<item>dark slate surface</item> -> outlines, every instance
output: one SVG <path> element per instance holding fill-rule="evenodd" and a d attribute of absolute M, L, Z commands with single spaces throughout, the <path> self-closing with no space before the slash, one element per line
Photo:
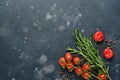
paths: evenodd
<path fill-rule="evenodd" d="M 115 39 L 115 35 L 120 35 L 120 1 L 118 0 L 0 0 L 0 80 L 63 80 L 63 77 L 58 75 L 58 72 L 62 70 L 57 63 L 57 61 L 59 57 L 64 55 L 65 53 L 65 49 L 68 45 L 73 46 L 74 46 L 73 33 L 73 29 L 76 28 L 80 30 L 81 32 L 87 36 L 92 32 L 93 33 L 97 30 L 102 30 L 104 33 L 106 38 L 109 39 Z M 119 75 L 120 69 L 120 40 L 119 40 L 115 42 L 117 43 L 117 44 L 113 46 L 114 56 L 115 57 L 111 60 L 105 62 L 110 62 L 109 67 L 110 65 L 110 74 L 113 80 L 119 80 L 120 78 L 120 73 Z M 102 54 L 102 51 L 105 46 L 102 43 L 100 46 L 100 54 Z M 70 80 L 76 80 L 81 79 L 76 76 Z"/>

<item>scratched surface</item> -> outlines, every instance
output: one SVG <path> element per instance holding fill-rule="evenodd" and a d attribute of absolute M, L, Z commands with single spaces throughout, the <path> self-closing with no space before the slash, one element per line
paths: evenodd
<path fill-rule="evenodd" d="M 65 78 L 57 73 L 62 70 L 59 66 L 57 62 L 59 57 L 64 55 L 65 53 L 65 48 L 68 46 L 74 46 L 75 43 L 73 37 L 73 30 L 76 28 L 80 30 L 83 34 L 87 36 L 91 33 L 93 33 L 97 30 L 102 30 L 104 33 L 106 38 L 114 40 L 116 35 L 120 35 L 120 1 L 118 0 L 0 0 L 0 80 L 62 80 Z M 120 73 L 119 75 L 120 69 L 120 40 L 116 40 L 116 45 L 113 46 L 114 56 L 115 57 L 111 60 L 109 61 L 102 59 L 106 62 L 110 62 L 109 66 L 110 68 L 110 74 L 113 80 L 119 80 L 120 78 Z M 106 47 L 102 44 L 100 46 L 100 55 L 102 54 L 102 50 Z M 72 79 L 70 80 L 76 80 L 80 79 L 80 78 L 74 75 Z M 65 73 L 69 73 L 66 70 Z"/>

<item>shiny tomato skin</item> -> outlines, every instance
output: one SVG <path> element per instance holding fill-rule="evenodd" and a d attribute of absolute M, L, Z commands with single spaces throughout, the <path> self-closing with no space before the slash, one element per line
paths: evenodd
<path fill-rule="evenodd" d="M 102 31 L 97 31 L 94 35 L 93 37 L 96 42 L 102 42 L 104 38 L 104 35 Z"/>
<path fill-rule="evenodd" d="M 90 65 L 88 63 L 84 63 L 86 64 L 83 64 L 82 68 L 85 72 L 86 71 L 90 70 Z"/>
<path fill-rule="evenodd" d="M 66 59 L 69 63 L 72 59 L 73 58 L 71 53 L 66 53 L 65 56 Z"/>
<path fill-rule="evenodd" d="M 89 72 L 83 72 L 82 74 L 82 78 L 86 80 L 89 80 L 91 76 Z"/>
<path fill-rule="evenodd" d="M 83 71 L 82 72 L 82 68 L 78 67 L 75 68 L 75 72 L 77 75 L 81 75 Z"/>
<path fill-rule="evenodd" d="M 107 47 L 109 48 L 104 49 L 103 55 L 105 57 L 103 58 L 110 59 L 113 57 L 113 50 L 112 52 L 111 48 Z"/>
<path fill-rule="evenodd" d="M 65 68 L 66 64 L 66 59 L 64 57 L 60 57 L 59 60 L 59 65 L 63 68 Z"/>
<path fill-rule="evenodd" d="M 101 80 L 106 80 L 106 74 L 102 74 L 104 73 L 100 74 L 99 73 L 98 78 Z"/>
<path fill-rule="evenodd" d="M 74 64 L 71 62 L 67 62 L 66 65 L 67 70 L 71 72 L 72 71 L 74 70 Z"/>
<path fill-rule="evenodd" d="M 75 57 L 74 56 L 73 61 L 75 65 L 79 65 L 80 63 L 80 58 L 79 57 Z"/>

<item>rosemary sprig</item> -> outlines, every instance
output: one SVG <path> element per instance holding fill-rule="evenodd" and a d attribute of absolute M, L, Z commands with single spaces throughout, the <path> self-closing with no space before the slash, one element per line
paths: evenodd
<path fill-rule="evenodd" d="M 76 41 L 76 43 L 78 50 L 77 50 L 73 48 L 69 47 L 65 50 L 71 51 L 69 52 L 82 55 L 85 59 L 90 65 L 95 65 L 91 68 L 96 69 L 99 71 L 97 72 L 102 72 L 106 74 L 108 76 L 106 77 L 110 79 L 111 80 L 112 80 L 109 75 L 108 70 L 106 66 L 99 55 L 98 49 L 93 45 L 91 37 L 90 39 L 85 37 L 86 36 L 83 36 L 76 28 L 74 31 L 74 37 Z"/>

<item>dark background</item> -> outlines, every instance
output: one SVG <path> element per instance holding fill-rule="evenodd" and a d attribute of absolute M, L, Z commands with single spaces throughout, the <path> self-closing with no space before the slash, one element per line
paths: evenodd
<path fill-rule="evenodd" d="M 93 34 L 96 30 L 100 30 L 104 32 L 105 36 L 106 39 L 110 39 L 115 40 L 116 35 L 120 35 L 120 0 L 0 0 L 0 80 L 63 80 L 64 78 L 65 77 L 59 75 L 58 72 L 62 71 L 57 62 L 59 58 L 59 57 L 64 55 L 66 51 L 65 50 L 67 46 L 76 46 L 74 45 L 75 43 L 73 37 L 73 30 L 76 28 L 80 30 L 84 35 L 89 36 L 91 32 Z M 109 61 L 102 59 L 106 62 L 110 62 L 109 66 L 110 68 L 110 74 L 113 80 L 119 80 L 120 78 L 120 40 L 116 40 L 116 44 L 112 48 L 114 52 L 114 58 Z M 102 52 L 105 47 L 106 46 L 102 43 L 99 48 L 100 52 L 100 55 L 102 55 Z M 76 80 L 80 79 L 80 78 L 74 75 L 73 79 L 70 80 Z M 66 70 L 65 73 L 69 73 Z"/>

